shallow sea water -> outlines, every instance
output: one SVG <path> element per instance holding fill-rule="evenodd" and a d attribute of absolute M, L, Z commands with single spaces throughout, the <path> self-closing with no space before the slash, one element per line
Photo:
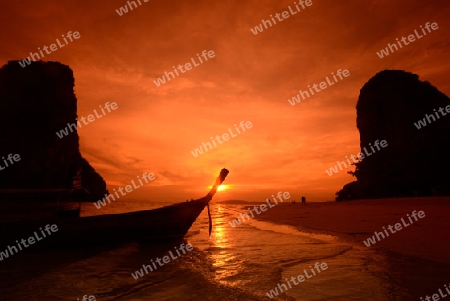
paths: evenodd
<path fill-rule="evenodd" d="M 210 206 L 213 219 L 213 233 L 208 238 L 208 219 L 206 209 L 196 221 L 183 241 L 155 245 L 134 243 L 112 247 L 80 248 L 45 251 L 28 250 L 14 255 L 1 262 L 0 281 L 1 300 L 81 300 L 84 295 L 94 295 L 97 300 L 128 300 L 132 301 L 155 300 L 270 300 L 267 293 L 291 278 L 304 274 L 304 269 L 311 275 L 310 267 L 317 262 L 327 264 L 328 268 L 295 286 L 291 280 L 291 287 L 271 300 L 403 300 L 400 288 L 391 285 L 384 269 L 387 265 L 384 258 L 369 249 L 341 242 L 332 236 L 303 233 L 291 227 L 251 219 L 234 228 L 228 223 L 245 210 L 239 205 L 221 205 L 215 204 Z M 167 251 L 179 247 L 181 243 L 193 244 L 195 249 L 136 280 L 131 275 L 144 264 L 149 265 L 151 260 L 167 255 Z M 140 203 L 114 204 L 96 210 L 93 205 L 83 207 L 83 215 L 101 214 L 149 209 L 149 204 Z M 158 203 L 150 207 L 159 207 Z"/>

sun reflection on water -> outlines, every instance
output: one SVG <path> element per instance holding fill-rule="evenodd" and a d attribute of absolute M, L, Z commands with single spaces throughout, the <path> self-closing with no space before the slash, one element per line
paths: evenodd
<path fill-rule="evenodd" d="M 210 241 L 211 245 L 210 248 L 215 250 L 212 255 L 213 265 L 216 271 L 214 278 L 220 282 L 230 284 L 226 279 L 226 278 L 234 276 L 238 274 L 242 267 L 242 260 L 240 259 L 234 254 L 230 252 L 232 244 L 230 240 L 230 227 L 228 224 L 224 215 L 224 210 L 219 206 L 217 207 L 214 213 L 214 230 Z"/>

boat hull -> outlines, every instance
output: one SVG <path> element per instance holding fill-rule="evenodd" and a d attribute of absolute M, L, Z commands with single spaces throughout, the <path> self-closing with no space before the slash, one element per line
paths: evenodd
<path fill-rule="evenodd" d="M 56 218 L 39 221 L 10 223 L 0 224 L 0 235 L 2 243 L 10 246 L 16 245 L 15 241 L 35 236 L 35 231 L 41 238 L 42 236 L 40 228 L 44 229 L 45 225 L 57 225 L 58 230 L 48 235 L 42 239 L 46 245 L 50 244 L 63 245 L 94 244 L 117 243 L 128 241 L 149 241 L 178 240 L 183 238 L 197 218 L 201 213 L 208 202 L 202 201 L 192 201 L 172 205 L 156 209 L 119 214 L 113 214 L 73 218 Z"/>
<path fill-rule="evenodd" d="M 55 224 L 58 230 L 40 239 L 39 246 L 54 245 L 64 246 L 111 243 L 115 244 L 130 241 L 147 241 L 178 240 L 183 238 L 202 211 L 209 203 L 229 172 L 224 168 L 210 191 L 205 197 L 199 199 L 154 209 L 127 213 L 82 217 L 52 217 L 36 220 L 28 220 L 15 222 L 7 221 L 0 222 L 0 241 L 3 245 L 20 247 L 18 241 L 26 240 L 37 235 L 43 237 L 42 229 L 47 225 L 51 226 Z M 210 230 L 212 225 L 210 219 Z"/>

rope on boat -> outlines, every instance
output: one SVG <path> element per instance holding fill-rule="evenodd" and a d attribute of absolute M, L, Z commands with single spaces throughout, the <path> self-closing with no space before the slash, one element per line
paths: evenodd
<path fill-rule="evenodd" d="M 208 212 L 209 222 L 209 236 L 211 235 L 212 229 L 212 220 L 210 212 L 209 202 L 207 205 Z"/>

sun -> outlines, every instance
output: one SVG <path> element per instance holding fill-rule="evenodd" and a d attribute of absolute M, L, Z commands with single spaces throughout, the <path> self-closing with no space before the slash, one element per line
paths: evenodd
<path fill-rule="evenodd" d="M 228 190 L 226 189 L 229 187 L 226 187 L 228 186 L 223 184 L 219 186 L 217 190 L 220 191 Z"/>
<path fill-rule="evenodd" d="M 230 185 L 228 185 L 223 184 L 219 186 L 217 190 L 218 191 L 224 191 L 230 188 L 228 186 Z M 207 187 L 210 189 L 212 189 L 212 186 Z"/>

